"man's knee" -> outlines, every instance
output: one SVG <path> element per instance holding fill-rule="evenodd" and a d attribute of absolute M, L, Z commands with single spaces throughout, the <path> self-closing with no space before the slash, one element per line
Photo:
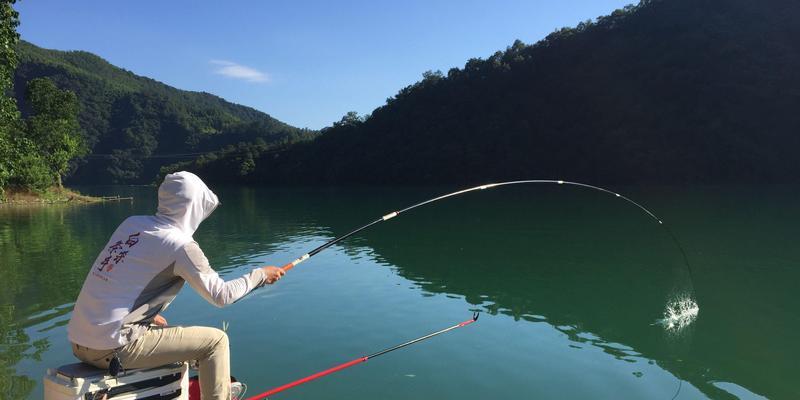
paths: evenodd
<path fill-rule="evenodd" d="M 217 352 L 224 349 L 226 352 L 229 346 L 229 342 L 228 335 L 223 331 L 218 328 L 208 328 L 210 338 L 212 339 L 212 344 L 213 352 Z"/>
<path fill-rule="evenodd" d="M 229 341 L 227 333 L 219 329 L 214 328 L 217 333 L 219 337 L 218 342 L 218 346 L 223 346 L 227 348 L 229 345 Z"/>

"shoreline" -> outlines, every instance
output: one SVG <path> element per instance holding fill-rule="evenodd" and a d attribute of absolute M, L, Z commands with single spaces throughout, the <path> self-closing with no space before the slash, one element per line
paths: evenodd
<path fill-rule="evenodd" d="M 4 199 L 0 200 L 0 207 L 5 206 L 41 206 L 56 205 L 79 204 L 91 204 L 100 203 L 108 201 L 131 200 L 133 198 L 109 197 L 105 196 L 101 197 L 88 196 L 68 188 L 59 188 L 53 187 L 44 192 L 40 193 L 28 190 L 16 188 L 7 188 Z"/>

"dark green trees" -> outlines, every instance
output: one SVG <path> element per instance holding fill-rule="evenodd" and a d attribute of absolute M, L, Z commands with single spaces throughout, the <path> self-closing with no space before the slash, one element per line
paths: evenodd
<path fill-rule="evenodd" d="M 25 136 L 34 143 L 53 179 L 58 187 L 62 186 L 61 177 L 68 171 L 69 161 L 85 152 L 77 118 L 79 110 L 78 100 L 73 92 L 58 89 L 53 82 L 48 79 L 39 78 L 29 81 L 26 92 L 26 100 L 33 113 L 26 120 Z"/>
<path fill-rule="evenodd" d="M 573 28 L 563 28 L 530 46 L 519 41 L 485 59 L 472 59 L 445 74 L 427 71 L 419 82 L 402 89 L 362 122 L 348 114 L 311 143 L 297 146 L 279 155 L 266 154 L 254 159 L 255 169 L 245 177 L 233 177 L 243 182 L 398 184 L 443 183 L 477 184 L 488 181 L 538 177 L 612 184 L 653 183 L 777 183 L 800 182 L 800 164 L 796 158 L 800 143 L 800 23 L 800 2 L 780 0 L 646 0 Z M 198 173 L 214 176 L 227 161 L 222 157 L 214 162 L 195 166 Z"/>
<path fill-rule="evenodd" d="M 49 79 L 37 79 L 29 83 L 26 92 L 27 106 L 33 111 L 29 117 L 11 124 L 9 134 L 4 142 L 3 156 L 0 160 L 1 169 L 6 171 L 3 187 L 14 186 L 29 190 L 42 191 L 54 185 L 61 187 L 61 177 L 68 171 L 69 161 L 83 153 L 84 149 L 77 120 L 78 110 L 78 103 L 74 93 L 58 89 Z"/>
<path fill-rule="evenodd" d="M 83 148 L 77 117 L 79 110 L 79 104 L 74 93 L 58 89 L 54 83 L 47 79 L 34 79 L 28 83 L 25 98 L 31 112 L 27 119 L 21 121 L 16 99 L 10 95 L 13 88 L 13 77 L 17 62 L 16 48 L 19 36 L 15 29 L 19 25 L 18 14 L 12 7 L 16 0 L 0 0 L 0 198 L 2 198 L 6 187 L 11 185 L 38 191 L 44 190 L 55 184 L 61 187 L 61 177 L 67 172 L 70 160 L 82 154 Z"/>
<path fill-rule="evenodd" d="M 10 142 L 13 129 L 18 122 L 19 115 L 14 98 L 9 95 L 13 85 L 13 73 L 17 64 L 16 47 L 19 37 L 15 29 L 19 25 L 18 14 L 12 7 L 16 0 L 0 0 L 0 199 L 3 195 L 3 189 L 12 173 L 9 165 L 5 160 L 9 159 L 12 145 Z"/>

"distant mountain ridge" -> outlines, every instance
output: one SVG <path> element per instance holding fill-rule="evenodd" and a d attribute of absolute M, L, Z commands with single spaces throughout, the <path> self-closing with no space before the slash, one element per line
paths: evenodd
<path fill-rule="evenodd" d="M 74 91 L 82 105 L 79 119 L 90 153 L 86 159 L 77 163 L 77 169 L 68 181 L 83 183 L 144 183 L 153 181 L 163 165 L 185 159 L 185 155 L 172 158 L 165 156 L 172 154 L 193 154 L 237 148 L 242 143 L 248 147 L 273 148 L 309 139 L 316 135 L 315 131 L 293 127 L 255 109 L 232 103 L 210 93 L 179 90 L 152 79 L 140 76 L 115 66 L 98 56 L 84 51 L 61 51 L 44 49 L 22 40 L 18 46 L 19 64 L 15 74 L 15 93 L 22 112 L 26 115 L 23 98 L 26 83 L 32 79 L 42 77 L 51 78 L 60 88 Z"/>
<path fill-rule="evenodd" d="M 597 19 L 557 31 L 532 46 L 519 42 L 485 59 L 470 59 L 463 68 L 424 74 L 423 80 L 401 90 L 365 119 L 349 115 L 310 142 L 297 144 L 282 154 L 263 154 L 254 159 L 255 168 L 234 177 L 218 166 L 230 162 L 224 157 L 187 166 L 211 179 L 249 183 L 472 183 L 515 178 L 558 178 L 600 183 L 655 183 L 800 182 L 800 111 L 800 2 L 780 0 L 646 0 Z"/>

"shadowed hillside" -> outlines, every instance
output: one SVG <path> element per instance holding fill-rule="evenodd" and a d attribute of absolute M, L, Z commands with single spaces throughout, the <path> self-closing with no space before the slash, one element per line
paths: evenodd
<path fill-rule="evenodd" d="M 628 183 L 796 182 L 800 176 L 800 165 L 793 160 L 800 145 L 800 74 L 795 73 L 800 67 L 800 2 L 777 0 L 758 2 L 741 0 L 651 0 L 557 32 L 530 46 L 519 41 L 485 59 L 470 59 L 462 69 L 425 73 L 423 80 L 401 90 L 366 118 L 350 113 L 311 143 L 301 143 L 288 152 L 261 155 L 250 173 L 234 176 L 221 166 L 226 160 L 204 161 L 189 167 L 210 178 L 225 181 L 309 183 L 461 183 L 528 177 L 554 177 L 591 182 Z"/>

